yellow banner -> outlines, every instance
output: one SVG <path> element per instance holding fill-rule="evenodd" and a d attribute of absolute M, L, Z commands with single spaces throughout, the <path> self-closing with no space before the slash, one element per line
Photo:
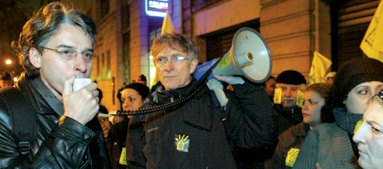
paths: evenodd
<path fill-rule="evenodd" d="M 383 47 L 382 49 L 383 43 L 383 16 L 382 18 L 383 4 L 382 6 L 383 1 L 381 1 L 372 19 L 363 39 L 360 45 L 360 47 L 363 51 L 368 57 L 383 61 Z"/>

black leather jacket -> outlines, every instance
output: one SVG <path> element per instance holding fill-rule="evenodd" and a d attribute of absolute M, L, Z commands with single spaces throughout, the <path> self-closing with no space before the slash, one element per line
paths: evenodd
<path fill-rule="evenodd" d="M 103 137 L 101 127 L 96 117 L 85 126 L 70 118 L 64 116 L 60 118 L 63 114 L 64 110 L 62 102 L 55 97 L 39 78 L 30 78 L 23 74 L 19 82 L 15 85 L 30 102 L 33 108 L 30 113 L 35 113 L 36 117 L 36 136 L 31 142 L 31 150 L 32 160 L 30 161 L 22 157 L 18 149 L 18 144 L 15 140 L 15 135 L 12 126 L 13 121 L 10 116 L 7 106 L 0 98 L 0 168 L 7 168 L 11 167 L 20 168 L 111 168 L 107 153 L 107 149 Z M 25 106 L 24 103 L 20 103 L 20 106 Z"/>

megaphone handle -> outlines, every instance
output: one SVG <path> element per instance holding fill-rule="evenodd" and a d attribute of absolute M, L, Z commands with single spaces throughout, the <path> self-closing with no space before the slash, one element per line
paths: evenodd
<path fill-rule="evenodd" d="M 192 87 L 190 87 L 186 93 L 188 93 L 188 95 L 194 90 L 196 89 L 193 89 L 199 86 L 203 83 L 206 83 L 206 81 L 212 72 L 214 68 L 218 65 L 220 61 L 223 57 L 220 57 L 206 72 Z"/>

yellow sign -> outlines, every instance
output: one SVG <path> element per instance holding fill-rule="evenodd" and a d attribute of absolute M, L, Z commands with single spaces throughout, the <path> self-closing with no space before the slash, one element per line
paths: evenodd
<path fill-rule="evenodd" d="M 285 163 L 287 165 L 285 166 L 293 167 L 294 164 L 298 156 L 300 149 L 295 148 L 291 148 L 288 152 Z"/>
<path fill-rule="evenodd" d="M 275 89 L 274 98 L 274 103 L 277 104 L 281 104 L 282 96 L 282 89 L 281 88 L 277 88 Z"/>
<path fill-rule="evenodd" d="M 354 131 L 354 135 L 356 133 L 358 129 L 362 124 L 364 120 L 362 119 L 358 121 L 356 125 Z"/>
<path fill-rule="evenodd" d="M 123 146 L 120 157 L 119 162 L 121 165 L 127 165 L 126 160 L 126 148 L 124 147 Z"/>
<path fill-rule="evenodd" d="M 298 89 L 297 98 L 296 104 L 298 107 L 302 107 L 303 106 L 304 94 L 304 93 L 299 90 Z"/>

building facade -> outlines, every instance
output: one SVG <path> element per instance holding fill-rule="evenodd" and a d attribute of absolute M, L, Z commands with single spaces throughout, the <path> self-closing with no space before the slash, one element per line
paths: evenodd
<path fill-rule="evenodd" d="M 150 52 L 151 42 L 160 35 L 163 18 L 147 12 L 148 8 L 167 9 L 176 33 L 182 33 L 194 39 L 201 48 L 199 58 L 201 63 L 220 57 L 231 48 L 233 35 L 240 27 L 249 27 L 258 31 L 266 41 L 269 47 L 273 62 L 271 75 L 276 76 L 284 70 L 292 69 L 300 72 L 308 78 L 314 51 L 319 52 L 333 61 L 333 70 L 350 58 L 364 56 L 358 46 L 380 1 L 376 0 L 89 0 L 74 3 L 82 8 L 95 18 L 98 28 L 97 43 L 95 47 L 99 57 L 93 66 L 92 79 L 97 81 L 99 87 L 103 92 L 104 97 L 101 103 L 111 110 L 119 109 L 119 102 L 116 96 L 119 88 L 133 81 L 136 81 L 141 74 L 146 75 L 149 87 L 154 77 L 155 68 L 152 62 L 152 57 Z"/>

